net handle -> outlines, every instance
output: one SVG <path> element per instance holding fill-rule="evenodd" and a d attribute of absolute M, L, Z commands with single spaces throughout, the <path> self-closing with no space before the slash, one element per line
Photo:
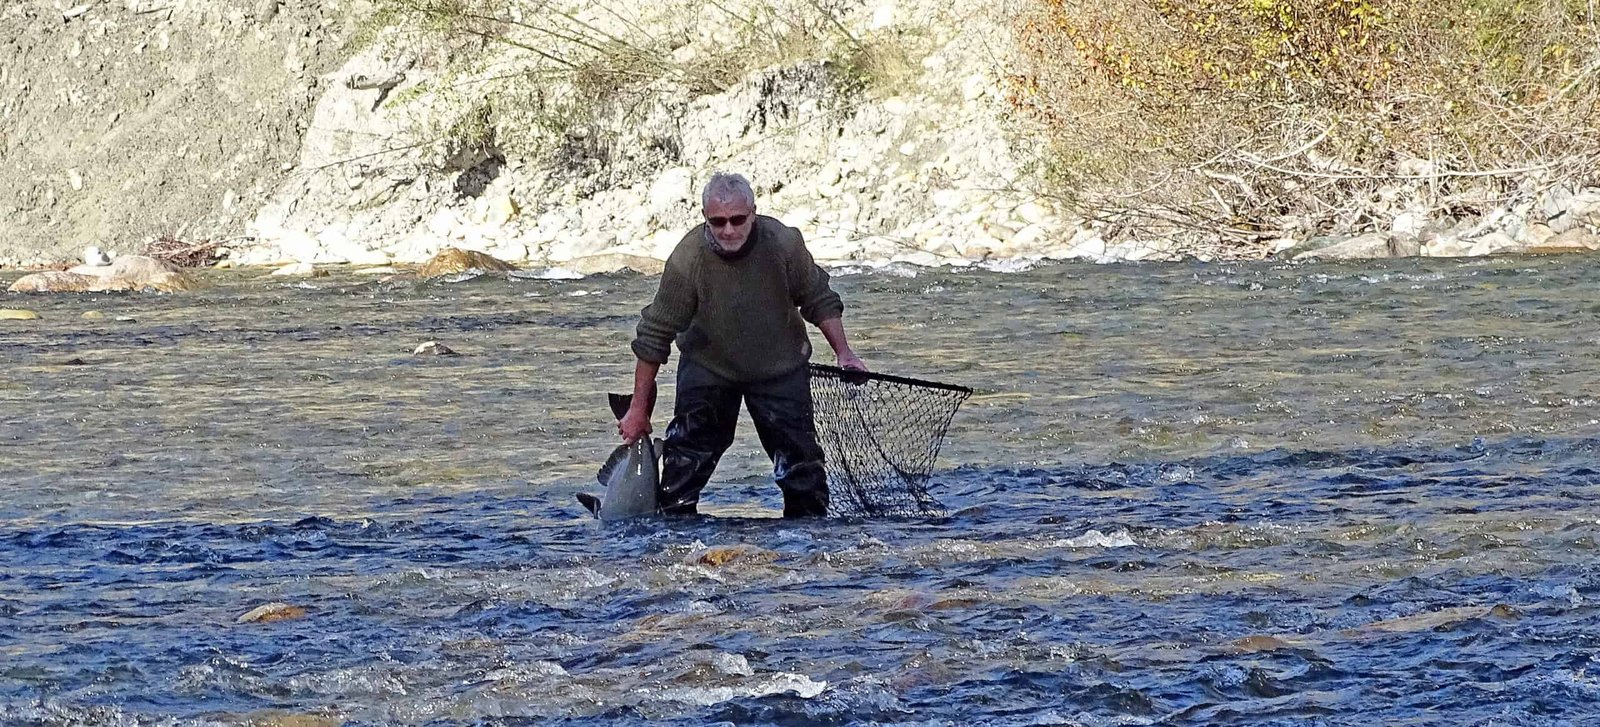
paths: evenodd
<path fill-rule="evenodd" d="M 874 380 L 960 392 L 970 395 L 974 392 L 968 387 L 931 381 L 851 369 L 845 369 L 835 366 L 823 364 L 809 363 L 811 371 L 836 376 L 847 381 L 853 379 L 857 381 Z"/>

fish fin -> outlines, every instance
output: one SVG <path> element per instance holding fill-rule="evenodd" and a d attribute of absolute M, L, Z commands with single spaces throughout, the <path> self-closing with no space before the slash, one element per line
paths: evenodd
<path fill-rule="evenodd" d="M 599 517 L 602 504 L 601 500 L 597 496 L 587 493 L 577 493 L 576 497 L 580 503 L 590 511 L 595 517 Z"/>
<path fill-rule="evenodd" d="M 609 393 L 608 398 L 609 404 L 616 419 L 621 420 L 626 414 L 632 405 L 634 397 L 632 394 L 621 394 Z M 652 382 L 649 390 L 646 411 L 653 414 L 657 393 L 657 386 Z"/>
<path fill-rule="evenodd" d="M 629 454 L 630 446 L 625 444 L 617 447 L 602 466 L 597 474 L 597 481 L 602 485 L 608 485 L 612 474 L 617 468 L 622 467 Z"/>
<path fill-rule="evenodd" d="M 613 412 L 616 419 L 621 420 L 626 414 L 631 406 L 633 398 L 633 394 L 618 394 L 612 393 L 608 395 L 610 407 Z"/>

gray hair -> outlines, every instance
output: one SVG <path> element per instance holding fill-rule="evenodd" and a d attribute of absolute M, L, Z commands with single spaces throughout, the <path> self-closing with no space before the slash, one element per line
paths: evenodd
<path fill-rule="evenodd" d="M 749 181 L 743 176 L 737 173 L 715 172 L 702 190 L 702 206 L 708 205 L 712 200 L 735 201 L 745 201 L 753 208 L 755 204 L 755 195 Z"/>

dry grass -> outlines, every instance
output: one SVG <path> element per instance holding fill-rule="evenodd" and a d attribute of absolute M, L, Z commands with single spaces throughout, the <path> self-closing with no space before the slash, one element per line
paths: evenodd
<path fill-rule="evenodd" d="M 1087 217 L 1102 221 L 1115 236 L 1188 236 L 1248 257 L 1273 238 L 1386 229 L 1396 215 L 1420 211 L 1436 222 L 1479 214 L 1494 206 L 1526 202 L 1553 185 L 1592 183 L 1600 156 L 1600 31 L 1593 0 L 1250 0 L 1129 0 L 1113 3 L 1084 0 L 1037 0 L 1016 26 L 1025 61 L 1011 77 L 1010 101 L 1044 128 L 1051 149 L 1044 163 L 1065 204 Z"/>
<path fill-rule="evenodd" d="M 209 267 L 222 259 L 222 242 L 209 240 L 189 241 L 178 239 L 169 235 L 153 239 L 145 245 L 141 254 L 161 260 L 180 268 Z"/>

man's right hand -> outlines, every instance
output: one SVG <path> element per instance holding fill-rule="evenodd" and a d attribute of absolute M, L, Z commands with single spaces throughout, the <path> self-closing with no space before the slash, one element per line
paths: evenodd
<path fill-rule="evenodd" d="M 618 431 L 625 443 L 631 444 L 641 438 L 649 435 L 653 431 L 648 410 L 635 405 L 629 408 L 628 412 L 618 422 Z"/>

